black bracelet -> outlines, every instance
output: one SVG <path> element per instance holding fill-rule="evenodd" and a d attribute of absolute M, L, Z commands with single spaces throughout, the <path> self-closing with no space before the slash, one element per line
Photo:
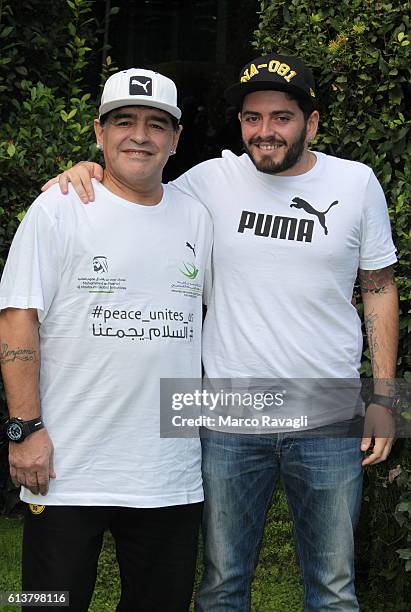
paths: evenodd
<path fill-rule="evenodd" d="M 377 394 L 372 394 L 371 398 L 369 403 L 373 403 L 385 407 L 392 414 L 396 411 L 399 406 L 400 402 L 400 398 L 397 396 L 388 396 Z"/>

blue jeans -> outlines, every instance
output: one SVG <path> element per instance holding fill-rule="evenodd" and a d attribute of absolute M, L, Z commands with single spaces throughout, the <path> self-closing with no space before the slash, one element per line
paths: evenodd
<path fill-rule="evenodd" d="M 196 612 L 246 612 L 250 610 L 251 583 L 259 554 L 267 512 L 279 477 L 282 478 L 293 520 L 296 546 L 304 584 L 304 612 L 336 611 L 350 612 L 359 610 L 354 587 L 354 529 L 358 519 L 361 504 L 362 480 L 360 442 L 359 438 L 286 436 L 282 434 L 260 435 L 224 433 L 206 430 L 202 434 L 203 472 L 205 495 L 203 523 L 205 570 L 196 601 Z"/>

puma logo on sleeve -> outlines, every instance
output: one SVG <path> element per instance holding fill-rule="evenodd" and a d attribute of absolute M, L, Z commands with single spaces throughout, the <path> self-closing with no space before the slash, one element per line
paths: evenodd
<path fill-rule="evenodd" d="M 303 209 L 309 214 L 315 215 L 318 219 L 321 226 L 323 227 L 325 235 L 329 234 L 325 222 L 325 216 L 329 211 L 332 207 L 339 203 L 336 201 L 332 202 L 328 208 L 324 211 L 318 211 L 314 208 L 308 202 L 303 199 L 298 197 L 293 197 L 293 204 L 289 205 L 293 208 Z"/>

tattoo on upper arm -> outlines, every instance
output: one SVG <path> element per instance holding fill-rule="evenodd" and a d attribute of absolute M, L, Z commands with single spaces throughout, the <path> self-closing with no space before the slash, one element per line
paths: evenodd
<path fill-rule="evenodd" d="M 14 362 L 17 360 L 27 362 L 31 361 L 33 362 L 37 360 L 37 353 L 35 349 L 29 348 L 19 347 L 15 349 L 9 349 L 9 346 L 5 343 L 1 343 L 0 356 L 0 363 L 3 364 Z"/>
<path fill-rule="evenodd" d="M 374 377 L 378 374 L 374 369 L 376 366 L 375 359 L 375 354 L 379 348 L 378 342 L 375 334 L 376 328 L 376 323 L 378 318 L 378 314 L 373 310 L 366 315 L 364 320 L 367 333 L 371 362 L 374 371 L 373 370 Z"/>
<path fill-rule="evenodd" d="M 386 293 L 389 287 L 395 286 L 393 270 L 393 266 L 389 266 L 384 268 L 376 270 L 359 270 L 359 277 L 361 292 L 363 293 L 382 294 Z"/>

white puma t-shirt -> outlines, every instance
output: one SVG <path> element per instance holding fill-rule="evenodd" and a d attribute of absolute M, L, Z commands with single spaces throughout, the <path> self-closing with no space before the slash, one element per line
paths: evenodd
<path fill-rule="evenodd" d="M 214 225 L 214 284 L 203 332 L 203 359 L 206 376 L 210 378 L 256 377 L 261 378 L 357 378 L 362 350 L 361 321 L 351 300 L 358 268 L 372 270 L 386 267 L 396 261 L 386 202 L 381 187 L 371 169 L 365 165 L 315 152 L 317 162 L 308 173 L 292 177 L 270 175 L 257 171 L 246 153 L 239 157 L 225 150 L 221 159 L 213 159 L 196 166 L 171 184 L 198 199 L 210 210 Z"/>

